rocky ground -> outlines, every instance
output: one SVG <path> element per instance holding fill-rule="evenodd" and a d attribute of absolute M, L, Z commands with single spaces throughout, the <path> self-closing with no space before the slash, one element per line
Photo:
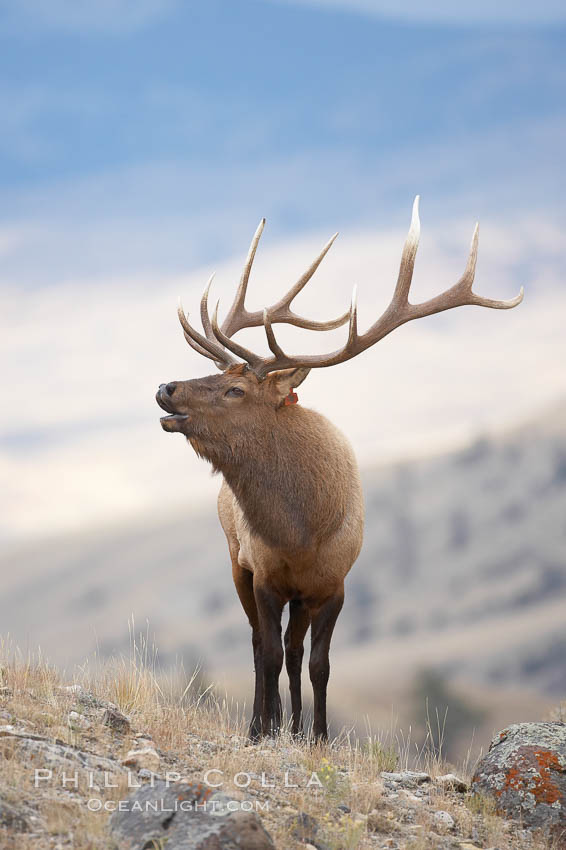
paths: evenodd
<path fill-rule="evenodd" d="M 272 847 L 289 850 L 303 846 L 329 850 L 364 848 L 468 850 L 497 847 L 501 850 L 546 848 L 544 840 L 497 816 L 491 798 L 468 791 L 469 775 L 423 753 L 410 771 L 408 751 L 376 738 L 353 742 L 345 734 L 326 747 L 293 741 L 288 735 L 252 745 L 234 707 L 187 690 L 184 695 L 156 680 L 151 670 L 132 662 L 110 665 L 93 677 L 83 670 L 78 680 L 68 685 L 45 665 L 19 661 L 4 664 L 0 692 L 0 847 L 20 850 L 114 848 L 121 850 L 210 848 L 260 850 Z M 162 801 L 173 799 L 186 802 L 173 812 Z M 208 811 L 215 799 L 223 811 Z"/>

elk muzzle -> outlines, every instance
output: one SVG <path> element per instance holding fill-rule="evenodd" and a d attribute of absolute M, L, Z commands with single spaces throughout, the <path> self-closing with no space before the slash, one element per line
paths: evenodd
<path fill-rule="evenodd" d="M 187 414 L 180 413 L 176 410 L 173 398 L 172 399 L 176 386 L 175 381 L 167 384 L 161 384 L 156 394 L 156 400 L 159 406 L 170 415 L 160 418 L 162 429 L 169 432 L 182 432 L 182 425 L 188 418 Z"/>

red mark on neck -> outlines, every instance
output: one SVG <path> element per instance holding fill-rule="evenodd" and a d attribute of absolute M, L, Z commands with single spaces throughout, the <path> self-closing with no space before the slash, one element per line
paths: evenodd
<path fill-rule="evenodd" d="M 285 398 L 284 401 L 285 406 L 293 405 L 297 403 L 298 401 L 298 396 L 294 391 L 292 387 L 289 393 Z"/>

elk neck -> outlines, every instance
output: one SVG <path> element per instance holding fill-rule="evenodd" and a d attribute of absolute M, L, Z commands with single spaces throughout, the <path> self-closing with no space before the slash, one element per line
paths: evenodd
<path fill-rule="evenodd" d="M 336 440 L 336 429 L 322 416 L 306 408 L 291 406 L 278 409 L 272 418 L 254 423 L 251 428 L 226 434 L 223 439 L 207 445 L 200 440 L 190 440 L 198 454 L 207 458 L 223 476 L 237 499 L 251 531 L 271 547 L 289 552 L 311 549 L 339 527 L 344 517 L 346 497 L 344 479 L 348 472 L 348 463 Z"/>

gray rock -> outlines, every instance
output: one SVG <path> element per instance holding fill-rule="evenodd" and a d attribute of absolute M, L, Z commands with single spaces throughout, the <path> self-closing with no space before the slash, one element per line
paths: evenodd
<path fill-rule="evenodd" d="M 110 829 L 121 850 L 142 850 L 154 842 L 159 846 L 162 839 L 166 839 L 167 850 L 265 850 L 274 850 L 273 842 L 255 812 L 243 810 L 241 803 L 201 785 L 183 782 L 169 783 L 158 781 L 154 787 L 146 786 L 138 790 L 121 803 L 110 819 Z"/>
<path fill-rule="evenodd" d="M 68 724 L 71 729 L 88 729 L 91 725 L 89 719 L 83 714 L 76 711 L 69 711 L 67 719 Z"/>
<path fill-rule="evenodd" d="M 146 768 L 141 768 L 138 772 L 138 779 L 145 781 L 150 780 L 157 775 Z"/>
<path fill-rule="evenodd" d="M 296 839 L 300 844 L 304 844 L 315 848 L 315 850 L 329 850 L 328 847 L 317 839 L 317 834 L 319 830 L 319 822 L 313 817 L 304 812 L 300 812 L 296 815 L 292 815 L 286 823 L 292 837 Z"/>
<path fill-rule="evenodd" d="M 433 822 L 435 827 L 443 830 L 449 830 L 453 829 L 455 825 L 455 821 L 450 813 L 443 810 L 439 810 L 434 812 L 433 817 Z"/>
<path fill-rule="evenodd" d="M 117 709 L 112 707 L 107 707 L 104 712 L 102 719 L 103 724 L 121 734 L 125 734 L 129 732 L 131 728 L 130 720 L 121 712 Z"/>
<path fill-rule="evenodd" d="M 117 706 L 113 703 L 99 697 L 87 690 L 81 684 L 75 684 L 64 686 L 58 689 L 60 693 L 67 694 L 74 696 L 77 703 L 87 709 L 95 710 L 109 709 L 118 710 Z"/>
<path fill-rule="evenodd" d="M 74 692 L 77 694 L 77 701 L 86 708 L 97 709 L 105 708 L 110 706 L 115 707 L 113 704 L 99 698 L 90 692 L 83 689 L 79 686 L 79 690 Z"/>
<path fill-rule="evenodd" d="M 494 798 L 498 812 L 519 821 L 527 828 L 540 828 L 555 835 L 566 829 L 566 724 L 562 722 L 516 723 L 508 727 L 493 739 L 488 752 L 480 761 L 476 769 L 471 788 L 472 792 L 487 794 Z"/>
<path fill-rule="evenodd" d="M 159 770 L 160 764 L 160 757 L 154 747 L 146 746 L 141 748 L 130 750 L 122 761 L 122 765 L 138 770 L 141 769 L 146 769 L 155 773 Z"/>
<path fill-rule="evenodd" d="M 46 736 L 34 734 L 30 732 L 25 728 L 17 727 L 12 724 L 8 724 L 0 726 L 0 737 L 9 737 L 27 739 L 41 741 L 46 741 L 47 737 Z"/>
<path fill-rule="evenodd" d="M 451 773 L 436 777 L 435 783 L 446 790 L 451 790 L 460 793 L 465 793 L 468 789 L 467 783 Z"/>
<path fill-rule="evenodd" d="M 28 812 L 24 809 L 11 803 L 0 794 L 0 826 L 8 829 L 13 833 L 21 833 L 30 831 L 30 825 L 28 819 Z"/>
<path fill-rule="evenodd" d="M 68 772 L 72 770 L 89 772 L 99 781 L 104 781 L 105 777 L 121 774 L 125 774 L 125 770 L 114 760 L 93 753 L 89 753 L 59 741 L 54 743 L 44 740 L 39 740 L 34 736 L 25 737 L 18 734 L 20 748 L 25 752 L 27 760 L 33 768 L 51 769 L 54 775 L 59 769 Z"/>
<path fill-rule="evenodd" d="M 61 692 L 71 694 L 79 694 L 84 692 L 83 687 L 79 684 L 72 684 L 74 685 L 63 686 L 59 689 Z"/>
<path fill-rule="evenodd" d="M 381 772 L 381 777 L 385 783 L 389 783 L 397 787 L 413 788 L 431 781 L 431 777 L 428 773 L 408 770 L 400 772 Z"/>
<path fill-rule="evenodd" d="M 408 789 L 402 789 L 402 799 L 414 806 L 414 805 L 421 806 L 424 801 L 422 795 L 418 796 Z"/>

